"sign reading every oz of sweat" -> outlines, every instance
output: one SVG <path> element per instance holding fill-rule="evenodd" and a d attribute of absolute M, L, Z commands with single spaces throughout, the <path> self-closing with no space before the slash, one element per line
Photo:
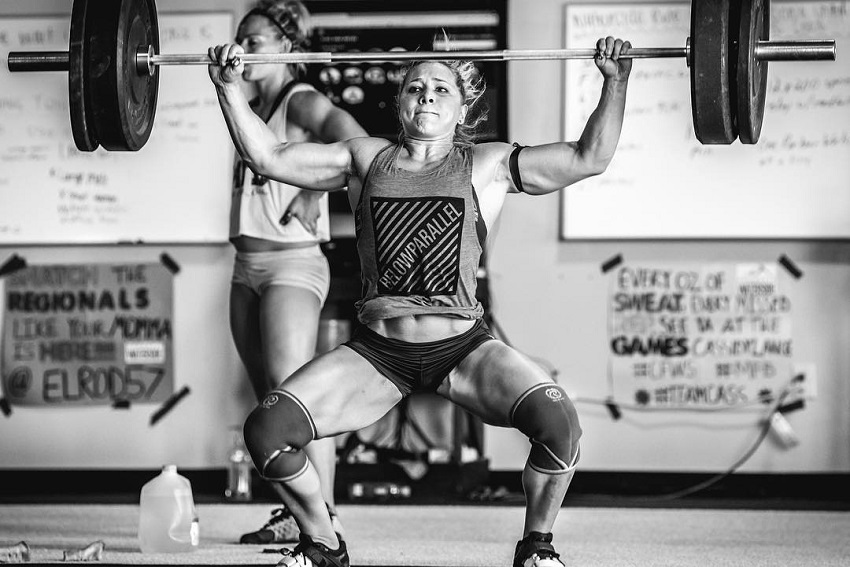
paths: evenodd
<path fill-rule="evenodd" d="M 791 378 L 793 370 L 791 328 L 791 300 L 782 291 L 780 274 L 775 265 L 747 264 L 697 266 L 678 265 L 622 266 L 610 272 L 609 322 L 610 372 L 613 393 L 616 399 L 654 408 L 714 408 L 740 406 L 777 393 Z"/>
<path fill-rule="evenodd" d="M 161 264 L 87 264 L 83 265 L 36 265 L 27 267 L 8 276 L 5 281 L 2 360 L 5 397 L 14 405 L 55 406 L 109 404 L 121 400 L 135 403 L 162 402 L 173 393 L 172 273 Z"/>

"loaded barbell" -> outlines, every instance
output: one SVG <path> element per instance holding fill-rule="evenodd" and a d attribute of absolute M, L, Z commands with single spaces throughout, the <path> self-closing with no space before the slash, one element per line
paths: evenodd
<path fill-rule="evenodd" d="M 94 151 L 99 145 L 109 150 L 139 150 L 147 141 L 153 128 L 159 79 L 157 68 L 163 65 L 210 65 L 208 54 L 160 54 L 155 0 L 74 0 L 71 17 L 69 52 L 9 52 L 8 65 L 10 72 L 47 71 L 68 71 L 69 105 L 74 142 L 80 151 Z M 692 116 L 696 137 L 702 144 L 729 144 L 739 137 L 742 143 L 757 143 L 763 121 L 768 61 L 835 60 L 835 40 L 769 41 L 769 0 L 691 0 L 690 37 L 683 48 L 631 48 L 628 58 L 685 58 L 690 70 Z M 456 59 L 497 61 L 590 59 L 596 56 L 596 49 L 556 49 L 548 50 L 522 50 L 423 52 L 368 52 L 243 54 L 244 64 L 291 64 L 389 62 Z"/>

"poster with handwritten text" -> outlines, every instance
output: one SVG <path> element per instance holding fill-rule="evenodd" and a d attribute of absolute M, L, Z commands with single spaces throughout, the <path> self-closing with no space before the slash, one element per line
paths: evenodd
<path fill-rule="evenodd" d="M 5 281 L 2 360 L 4 393 L 10 404 L 32 406 L 71 406 L 112 404 L 116 402 L 151 403 L 166 400 L 173 393 L 172 273 L 162 264 L 82 264 L 78 265 L 33 265 L 14 272 Z"/>
<path fill-rule="evenodd" d="M 770 5 L 770 40 L 836 40 L 836 61 L 780 61 L 768 63 L 763 129 L 758 144 L 702 145 L 695 137 L 692 114 L 690 69 L 684 57 L 634 60 L 629 80 L 622 134 L 612 162 L 603 174 L 572 185 L 562 192 L 561 237 L 565 239 L 658 239 L 703 238 L 740 239 L 785 238 L 850 238 L 850 59 L 845 51 L 850 41 L 850 1 L 771 1 Z M 595 47 L 597 39 L 609 35 L 629 40 L 634 47 L 683 49 L 690 34 L 690 2 L 601 2 L 565 3 L 565 48 Z M 564 140 L 577 140 L 600 99 L 602 77 L 592 60 L 565 61 Z"/>
<path fill-rule="evenodd" d="M 784 290 L 785 284 L 776 266 L 765 264 L 683 265 L 621 265 L 610 272 L 609 320 L 610 374 L 614 398 L 620 402 L 655 408 L 723 408 L 750 404 L 775 394 L 790 381 L 793 370 L 793 349 L 791 333 L 792 304 Z"/>

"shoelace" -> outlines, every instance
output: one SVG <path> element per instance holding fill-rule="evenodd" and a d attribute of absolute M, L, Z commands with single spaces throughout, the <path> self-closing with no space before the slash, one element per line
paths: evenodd
<path fill-rule="evenodd" d="M 304 552 L 316 544 L 312 542 L 303 540 L 291 550 L 286 548 L 281 549 L 280 552 L 284 557 L 290 557 L 295 560 L 298 565 L 302 565 L 308 567 L 315 565 L 314 561 Z"/>
<path fill-rule="evenodd" d="M 269 530 L 275 533 L 279 536 L 283 534 L 278 534 L 286 527 L 282 524 L 293 517 L 291 511 L 282 507 L 273 510 L 271 519 L 265 524 L 261 530 Z"/>
<path fill-rule="evenodd" d="M 562 565 L 564 564 L 560 560 L 560 555 L 552 549 L 541 546 L 533 550 L 531 554 L 527 556 L 523 563 L 536 555 L 539 560 L 554 559 L 558 561 Z M 549 545 L 552 540 L 552 533 L 540 534 L 529 541 L 529 543 L 538 542 Z"/>
<path fill-rule="evenodd" d="M 543 549 L 539 549 L 532 554 L 532 558 L 535 554 L 539 560 L 554 559 L 558 561 L 562 565 L 564 564 L 559 560 L 560 555 L 556 552 L 551 550 Z"/>
<path fill-rule="evenodd" d="M 290 557 L 296 561 L 296 564 L 305 566 L 312 565 L 312 561 L 308 563 L 309 560 L 306 556 L 299 552 L 297 546 L 295 549 L 291 550 L 285 548 L 280 550 L 280 553 L 285 557 Z"/>

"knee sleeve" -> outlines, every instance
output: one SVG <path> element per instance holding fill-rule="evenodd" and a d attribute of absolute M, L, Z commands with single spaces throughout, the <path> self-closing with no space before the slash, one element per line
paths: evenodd
<path fill-rule="evenodd" d="M 261 477 L 270 480 L 285 482 L 295 479 L 307 470 L 308 463 L 303 447 L 316 437 L 315 425 L 309 413 L 302 403 L 289 393 L 281 391 L 272 391 L 263 401 L 247 418 L 244 427 L 245 444 Z"/>
<path fill-rule="evenodd" d="M 532 445 L 528 463 L 534 470 L 546 474 L 562 474 L 573 471 L 578 461 L 581 430 L 575 408 L 561 387 L 553 383 L 543 383 L 529 389 L 516 401 L 511 410 L 510 417 L 511 424 L 529 438 Z"/>

